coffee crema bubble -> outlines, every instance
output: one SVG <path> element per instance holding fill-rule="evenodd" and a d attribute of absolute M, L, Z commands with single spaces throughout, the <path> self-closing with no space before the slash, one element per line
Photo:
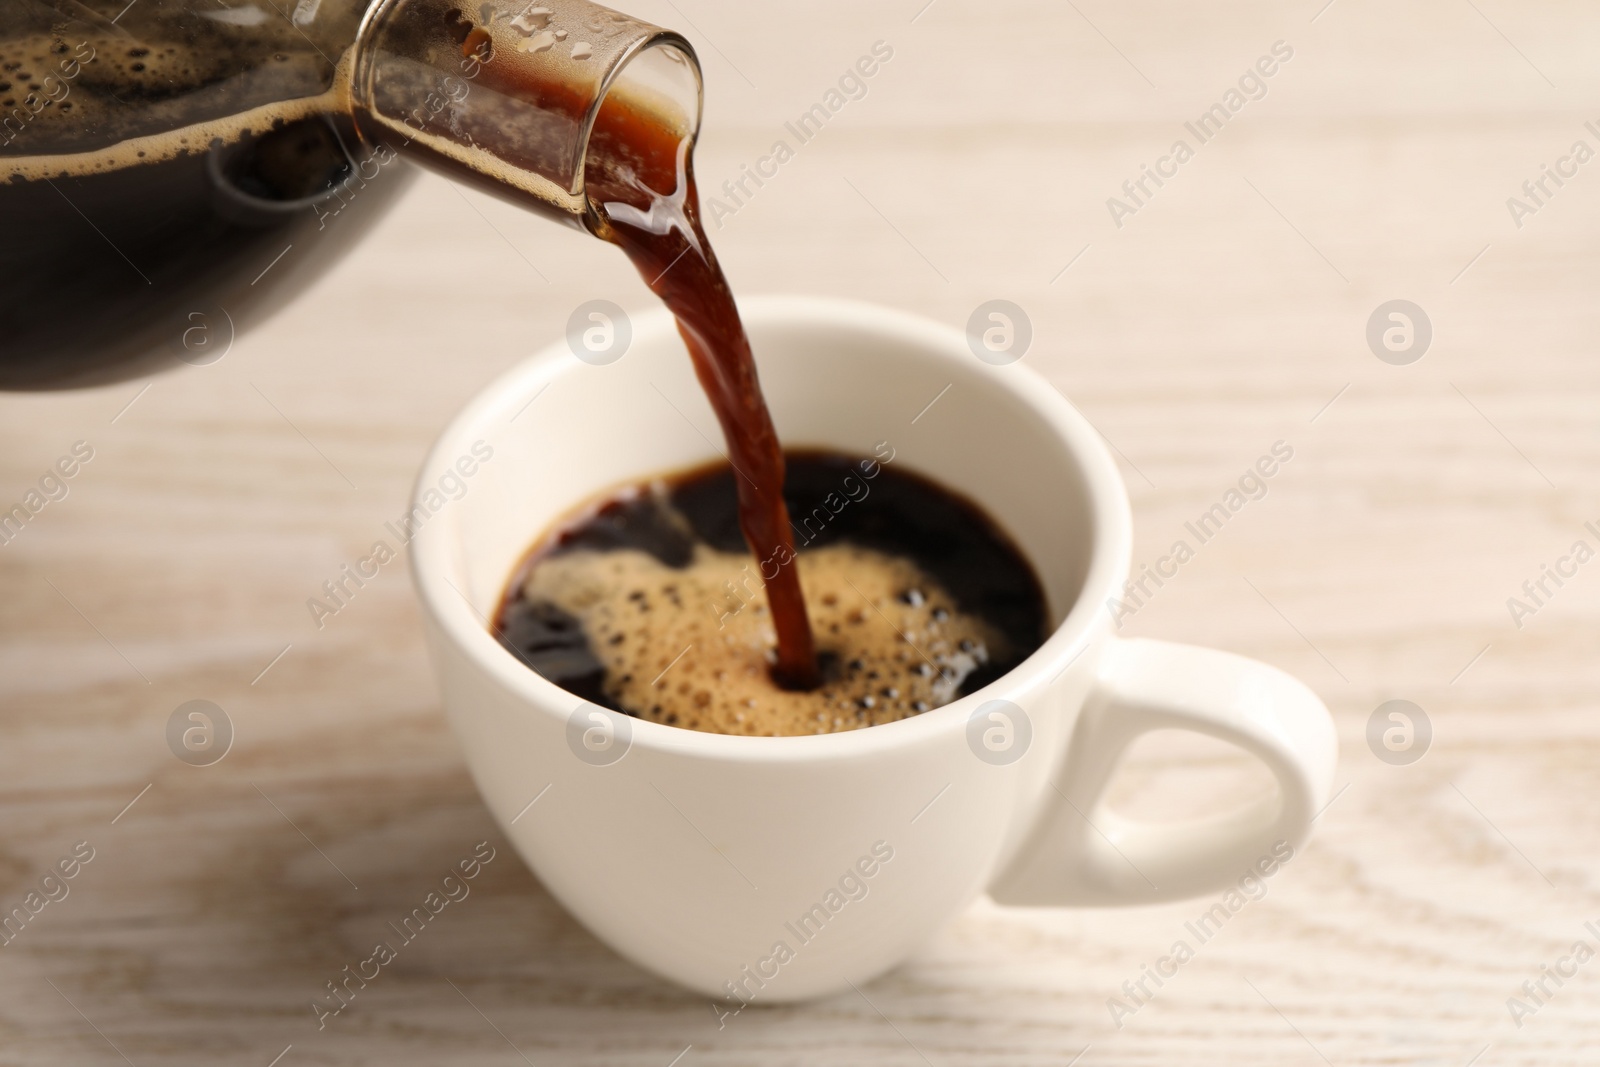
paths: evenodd
<path fill-rule="evenodd" d="M 975 505 L 917 475 L 831 452 L 788 453 L 788 503 L 796 521 L 798 571 L 822 665 L 822 683 L 805 692 L 785 688 L 772 678 L 774 631 L 758 563 L 739 542 L 732 475 L 724 463 L 630 488 L 589 506 L 539 541 L 509 586 L 495 623 L 498 639 L 532 669 L 586 700 L 645 720 L 710 732 L 769 736 L 829 733 L 892 722 L 940 707 L 1002 676 L 1042 643 L 1046 621 L 1043 593 L 1029 565 L 1009 540 Z"/>

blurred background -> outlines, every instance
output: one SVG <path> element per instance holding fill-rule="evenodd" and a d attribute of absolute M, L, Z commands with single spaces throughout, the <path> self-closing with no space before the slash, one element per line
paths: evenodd
<path fill-rule="evenodd" d="M 308 1002 L 479 839 L 504 844 L 476 795 L 439 709 L 405 566 L 390 564 L 319 630 L 305 604 L 405 511 L 411 480 L 435 433 L 496 374 L 562 336 L 574 308 L 600 298 L 643 313 L 656 302 L 615 248 L 423 173 L 365 241 L 310 291 L 211 365 L 69 394 L 0 395 L 0 509 L 11 507 L 80 440 L 94 457 L 0 555 L 0 905 L 9 911 L 75 841 L 90 841 L 95 859 L 0 955 L 0 1062 L 505 1064 L 986 1063 L 1577 1063 L 1600 993 L 1588 970 L 1526 990 L 1600 924 L 1597 688 L 1600 567 L 1560 563 L 1564 578 L 1526 591 L 1581 542 L 1600 550 L 1599 378 L 1600 162 L 1577 163 L 1576 141 L 1600 152 L 1600 15 L 1588 4 L 1468 0 L 1208 4 L 935 0 L 759 6 L 712 0 L 636 0 L 626 10 L 689 36 L 706 72 L 705 115 L 697 162 L 712 237 L 737 293 L 800 292 L 860 297 L 961 326 L 983 301 L 1012 300 L 1033 324 L 1026 361 L 1083 411 L 1115 450 L 1134 505 L 1136 566 L 1156 561 L 1278 441 L 1294 456 L 1194 559 L 1122 621 L 1122 633 L 1210 644 L 1276 664 L 1310 683 L 1334 712 L 1343 748 L 1335 795 L 1309 847 L 1131 1016 L 1108 1008 L 1212 901 L 1118 911 L 1005 910 L 981 900 L 904 967 L 853 997 L 746 1013 L 720 1031 L 708 1005 L 621 962 L 572 921 L 510 853 L 333 1028 L 318 1033 Z M 1224 807 L 1265 783 L 1249 762 L 1218 746 L 1158 737 L 1143 742 L 1117 788 L 1122 806 L 1153 818 Z M 879 41 L 893 56 L 755 195 L 734 202 L 723 191 Z M 198 698 L 224 708 L 235 734 L 226 758 L 200 769 L 175 760 L 164 731 L 175 707 Z M 1194 123 L 1276 47 L 1276 71 L 1204 145 L 1184 124 Z M 1409 749 L 1369 742 L 1369 720 L 1395 699 L 1416 729 Z M 1181 138 L 1197 149 L 1162 185 L 1126 191 Z M 1397 299 L 1414 337 L 1381 343 Z M 1525 192 L 1564 157 L 1568 176 Z"/>

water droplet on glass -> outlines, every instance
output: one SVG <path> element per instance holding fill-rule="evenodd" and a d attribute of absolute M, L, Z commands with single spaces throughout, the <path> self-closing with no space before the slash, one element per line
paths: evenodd
<path fill-rule="evenodd" d="M 517 48 L 519 52 L 530 53 L 538 53 L 550 49 L 555 43 L 554 35 L 549 31 L 542 31 L 526 39 L 518 44 Z"/>
<path fill-rule="evenodd" d="M 527 34 L 531 34 L 545 29 L 549 24 L 552 14 L 550 9 L 536 4 L 532 4 L 511 20 L 511 26 Z"/>

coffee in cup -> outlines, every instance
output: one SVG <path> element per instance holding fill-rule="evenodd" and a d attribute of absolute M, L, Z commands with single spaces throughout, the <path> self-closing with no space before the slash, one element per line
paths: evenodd
<path fill-rule="evenodd" d="M 498 639 L 530 668 L 588 702 L 651 721 L 710 732 L 766 736 L 826 733 L 892 722 L 945 705 L 1001 677 L 1039 647 L 1046 635 L 1046 607 L 1038 577 L 1011 539 L 977 504 L 896 462 L 893 444 L 883 440 L 868 457 L 819 450 L 787 453 L 785 494 L 798 552 L 794 560 L 818 649 L 820 685 L 786 689 L 773 673 L 774 627 L 765 588 L 780 560 L 750 554 L 738 527 L 737 474 L 724 462 L 641 481 L 587 502 L 541 537 L 515 572 L 494 621 Z"/>

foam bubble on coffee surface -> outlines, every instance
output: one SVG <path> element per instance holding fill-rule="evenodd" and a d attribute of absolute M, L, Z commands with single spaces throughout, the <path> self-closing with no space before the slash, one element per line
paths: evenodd
<path fill-rule="evenodd" d="M 698 546 L 688 567 L 675 569 L 640 551 L 576 551 L 540 560 L 527 576 L 523 593 L 530 601 L 549 601 L 580 620 L 593 651 L 606 669 L 606 694 L 626 711 L 647 720 L 711 732 L 758 735 L 799 735 L 851 730 L 916 715 L 954 700 L 967 676 L 1001 650 L 1004 639 L 989 623 L 959 611 L 950 596 L 910 561 L 845 543 L 801 553 L 796 559 L 818 649 L 831 661 L 826 682 L 814 692 L 784 691 L 768 673 L 776 636 L 753 558 Z"/>
<path fill-rule="evenodd" d="M 11 117 L 14 136 L 0 140 L 0 172 L 13 179 L 92 174 L 204 151 L 217 139 L 229 144 L 240 137 L 330 110 L 339 76 L 324 53 L 280 18 L 250 26 L 213 25 L 204 20 L 167 18 L 156 10 L 130 33 L 133 16 L 120 27 L 86 19 L 49 31 L 0 36 L 0 117 Z M 333 51 L 340 69 L 347 60 Z"/>

